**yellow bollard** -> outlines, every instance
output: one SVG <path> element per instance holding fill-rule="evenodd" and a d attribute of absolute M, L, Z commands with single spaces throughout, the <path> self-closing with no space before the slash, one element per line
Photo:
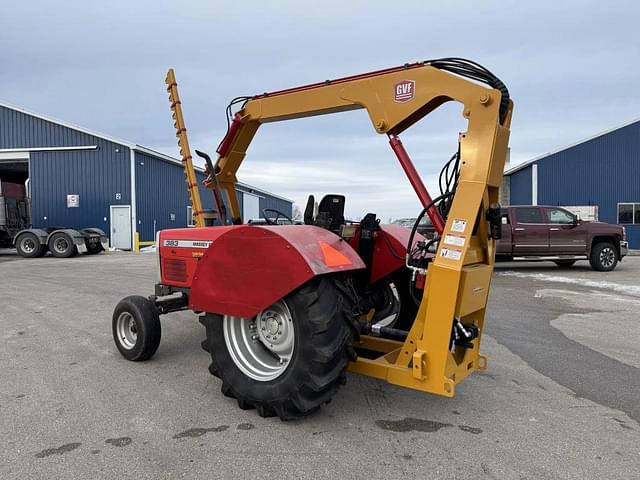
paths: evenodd
<path fill-rule="evenodd" d="M 134 233 L 134 251 L 137 255 L 139 253 L 140 249 L 139 233 L 137 231 L 135 232 Z"/>

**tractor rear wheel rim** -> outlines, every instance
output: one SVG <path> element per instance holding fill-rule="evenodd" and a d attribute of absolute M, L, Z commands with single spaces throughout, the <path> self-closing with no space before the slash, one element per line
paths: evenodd
<path fill-rule="evenodd" d="M 614 256 L 615 254 L 612 248 L 608 247 L 606 247 L 601 251 L 600 256 L 600 260 L 602 265 L 606 268 L 608 268 L 612 266 L 614 262 Z"/>
<path fill-rule="evenodd" d="M 135 347 L 137 340 L 137 323 L 131 314 L 127 312 L 122 312 L 118 318 L 116 329 L 118 334 L 118 338 L 123 348 L 130 350 Z"/>
<path fill-rule="evenodd" d="M 280 300 L 261 312 L 254 318 L 247 318 L 228 316 L 223 316 L 223 329 L 225 342 L 229 353 L 234 363 L 245 375 L 254 380 L 264 382 L 274 380 L 285 372 L 290 363 L 294 349 L 295 338 L 293 321 L 289 308 L 284 301 Z"/>

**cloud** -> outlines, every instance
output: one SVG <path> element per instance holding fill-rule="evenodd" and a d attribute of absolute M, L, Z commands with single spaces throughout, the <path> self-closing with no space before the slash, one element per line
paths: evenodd
<path fill-rule="evenodd" d="M 72 0 L 55 3 L 35 0 L 4 2 L 0 27 L 0 80 L 5 101 L 177 155 L 163 79 L 169 65 L 176 68 L 192 146 L 212 152 L 225 130 L 224 107 L 236 95 L 258 93 L 428 58 L 453 55 L 467 57 L 486 65 L 508 84 L 515 104 L 510 144 L 512 165 L 639 117 L 640 99 L 635 93 L 640 76 L 636 22 L 640 5 L 630 1 L 588 1 L 546 2 L 486 1 L 481 3 L 404 1 L 400 3 L 361 1 L 327 1 L 317 4 L 290 1 L 258 2 L 225 2 L 148 0 L 99 2 Z M 385 139 L 376 135 L 363 111 L 262 127 L 239 174 L 240 179 L 305 203 L 306 193 L 346 193 L 349 216 L 375 210 L 382 218 L 414 215 L 419 206 Z M 465 125 L 458 108 L 448 105 L 402 135 L 403 141 L 430 188 L 434 189 L 438 170 L 456 148 L 457 134 Z"/>

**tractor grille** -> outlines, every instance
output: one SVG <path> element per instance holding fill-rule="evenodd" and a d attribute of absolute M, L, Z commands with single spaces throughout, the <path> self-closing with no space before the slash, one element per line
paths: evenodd
<path fill-rule="evenodd" d="M 187 282 L 187 270 L 186 261 L 183 259 L 164 259 L 163 266 L 163 272 L 166 279 L 178 282 L 185 283 Z"/>

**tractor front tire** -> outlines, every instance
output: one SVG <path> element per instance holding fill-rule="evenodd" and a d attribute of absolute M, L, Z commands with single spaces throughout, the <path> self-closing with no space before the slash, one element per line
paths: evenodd
<path fill-rule="evenodd" d="M 112 332 L 115 344 L 122 356 L 131 361 L 144 361 L 150 359 L 157 351 L 161 338 L 161 325 L 158 312 L 154 304 L 147 298 L 140 296 L 130 296 L 121 300 L 115 308 L 112 319 Z"/>
<path fill-rule="evenodd" d="M 263 417 L 279 416 L 281 420 L 290 420 L 311 414 L 330 401 L 341 385 L 346 382 L 346 370 L 349 360 L 355 360 L 355 352 L 352 346 L 353 332 L 349 317 L 352 313 L 352 302 L 343 294 L 337 279 L 329 277 L 316 277 L 301 287 L 253 318 L 241 318 L 210 314 L 201 315 L 200 321 L 206 328 L 206 339 L 201 345 L 211 356 L 210 373 L 222 380 L 222 394 L 235 399 L 241 409 L 256 408 L 259 415 Z M 260 351 L 267 352 L 269 341 L 265 339 L 265 327 L 269 331 L 269 321 L 279 333 L 277 325 L 284 324 L 282 337 L 277 339 L 273 344 L 290 334 L 287 344 L 293 344 L 285 364 L 280 357 L 279 364 L 284 365 L 279 371 L 277 357 L 274 364 Z M 250 340 L 258 337 L 245 329 L 261 332 L 260 340 Z M 284 322 L 277 316 L 277 312 L 285 312 Z"/>

